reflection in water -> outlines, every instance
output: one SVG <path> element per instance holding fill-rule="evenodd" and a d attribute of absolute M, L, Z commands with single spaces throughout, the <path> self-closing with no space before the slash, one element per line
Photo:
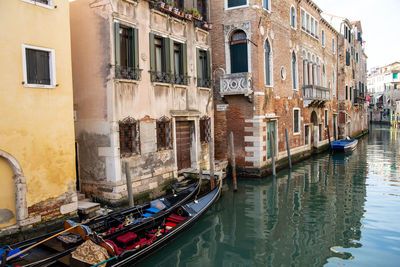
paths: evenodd
<path fill-rule="evenodd" d="M 161 251 L 145 261 L 141 266 L 309 266 L 336 265 L 372 266 L 376 265 L 395 266 L 400 260 L 400 215 L 397 209 L 400 198 L 399 132 L 380 126 L 372 130 L 371 134 L 359 142 L 358 148 L 350 154 L 324 154 L 295 165 L 292 171 L 281 171 L 276 178 L 258 179 L 239 179 L 238 192 L 232 193 L 232 185 L 228 182 L 221 198 L 191 229 Z"/>

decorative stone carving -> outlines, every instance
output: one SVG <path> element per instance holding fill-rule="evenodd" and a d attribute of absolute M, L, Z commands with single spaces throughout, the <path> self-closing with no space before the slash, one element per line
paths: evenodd
<path fill-rule="evenodd" d="M 221 96 L 230 95 L 237 95 L 242 94 L 246 96 L 249 96 L 252 92 L 252 77 L 251 73 L 245 72 L 243 73 L 225 74 L 221 76 L 220 83 L 220 90 Z"/>
<path fill-rule="evenodd" d="M 251 35 L 251 26 L 250 22 L 243 22 L 241 23 L 237 23 L 228 25 L 224 25 L 224 29 L 225 39 L 226 42 L 229 41 L 229 38 L 233 31 L 238 30 L 243 30 L 246 34 L 249 39 Z"/>
<path fill-rule="evenodd" d="M 151 15 L 151 19 L 150 24 L 152 29 L 158 30 L 160 31 L 167 32 L 169 31 L 168 26 L 168 16 L 162 13 L 152 10 Z"/>
<path fill-rule="evenodd" d="M 185 37 L 186 27 L 186 23 L 183 23 L 179 21 L 172 19 L 171 22 L 171 29 L 173 34 L 177 36 L 184 37 Z"/>

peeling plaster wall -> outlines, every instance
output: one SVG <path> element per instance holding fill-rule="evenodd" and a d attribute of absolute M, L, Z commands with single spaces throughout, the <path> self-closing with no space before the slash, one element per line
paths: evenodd
<path fill-rule="evenodd" d="M 192 167 L 198 167 L 203 163 L 204 157 L 199 142 L 199 118 L 205 115 L 213 117 L 212 103 L 209 103 L 211 90 L 197 88 L 196 48 L 210 50 L 208 32 L 194 27 L 193 22 L 183 22 L 160 12 L 150 9 L 148 1 L 139 1 L 135 3 L 120 0 L 98 1 L 81 0 L 70 3 L 71 12 L 72 52 L 74 87 L 74 108 L 76 112 L 75 130 L 79 149 L 79 169 L 81 190 L 87 194 L 98 195 L 106 200 L 115 201 L 127 195 L 123 162 L 127 162 L 132 179 L 133 192 L 137 193 L 153 189 L 161 184 L 163 180 L 178 176 L 175 145 L 173 150 L 157 151 L 156 134 L 156 120 L 164 116 L 169 117 L 173 127 L 177 119 L 194 121 L 196 125 L 194 143 L 192 150 Z M 190 79 L 188 86 L 154 83 L 150 79 L 149 33 L 151 32 L 187 44 L 187 68 Z M 139 68 L 142 69 L 140 82 L 115 78 L 115 63 L 114 24 L 117 20 L 121 24 L 138 29 L 139 51 Z M 127 157 L 120 157 L 119 130 L 118 122 L 130 116 L 139 122 L 140 136 L 140 154 Z M 175 133 L 173 129 L 173 140 L 175 143 Z M 180 115 L 173 115 L 177 110 Z"/>
<path fill-rule="evenodd" d="M 69 15 L 69 0 L 58 0 L 56 9 L 49 9 L 22 1 L 0 1 L 0 15 L 2 19 L 0 31 L 4 33 L 0 39 L 1 51 L 0 75 L 2 82 L 2 86 L 0 90 L 0 114 L 2 114 L 2 122 L 0 126 L 0 149 L 12 155 L 19 163 L 26 181 L 26 191 L 21 192 L 25 204 L 29 207 L 66 194 L 74 195 L 76 191 L 69 191 L 75 185 L 75 164 L 72 81 Z M 28 87 L 24 85 L 22 44 L 39 47 L 53 49 L 55 54 L 55 81 L 57 85 L 53 88 Z M 18 183 L 15 178 L 14 182 L 18 188 Z M 47 29 L 42 30 L 45 24 Z M 1 172 L 0 177 L 4 178 Z"/>

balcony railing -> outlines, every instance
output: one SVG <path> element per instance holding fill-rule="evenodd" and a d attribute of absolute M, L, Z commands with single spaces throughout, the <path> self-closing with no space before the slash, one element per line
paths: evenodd
<path fill-rule="evenodd" d="M 238 95 L 242 94 L 246 96 L 250 95 L 252 92 L 252 77 L 251 73 L 245 72 L 241 73 L 226 74 L 222 75 L 220 81 L 220 90 L 221 96 L 230 95 Z"/>
<path fill-rule="evenodd" d="M 175 74 L 176 75 L 173 75 L 174 78 L 173 83 L 175 84 L 184 85 L 188 85 L 189 83 L 189 76 L 187 76 Z"/>
<path fill-rule="evenodd" d="M 323 101 L 330 101 L 330 89 L 328 88 L 323 87 L 314 85 L 304 85 L 303 88 L 303 100 Z"/>
<path fill-rule="evenodd" d="M 141 80 L 141 74 L 142 70 L 140 69 L 124 66 L 116 65 L 115 68 L 115 76 L 118 80 L 119 79 L 136 80 L 137 81 Z"/>
<path fill-rule="evenodd" d="M 206 78 L 198 78 L 197 81 L 197 85 L 198 87 L 207 88 L 211 88 L 211 80 Z"/>
<path fill-rule="evenodd" d="M 172 83 L 174 79 L 171 74 L 166 72 L 150 71 L 151 80 L 152 82 L 167 83 Z"/>

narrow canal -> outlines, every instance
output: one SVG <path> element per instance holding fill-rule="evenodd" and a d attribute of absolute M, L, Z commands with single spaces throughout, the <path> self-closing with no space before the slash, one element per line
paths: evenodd
<path fill-rule="evenodd" d="M 143 262 L 140 266 L 323 266 L 400 266 L 400 131 L 384 126 L 372 126 L 370 134 L 360 141 L 356 150 L 349 154 L 323 154 L 295 165 L 292 171 L 284 170 L 278 173 L 276 179 L 239 179 L 237 193 L 232 193 L 232 185 L 228 180 L 221 199 L 188 231 L 159 252 Z"/>

